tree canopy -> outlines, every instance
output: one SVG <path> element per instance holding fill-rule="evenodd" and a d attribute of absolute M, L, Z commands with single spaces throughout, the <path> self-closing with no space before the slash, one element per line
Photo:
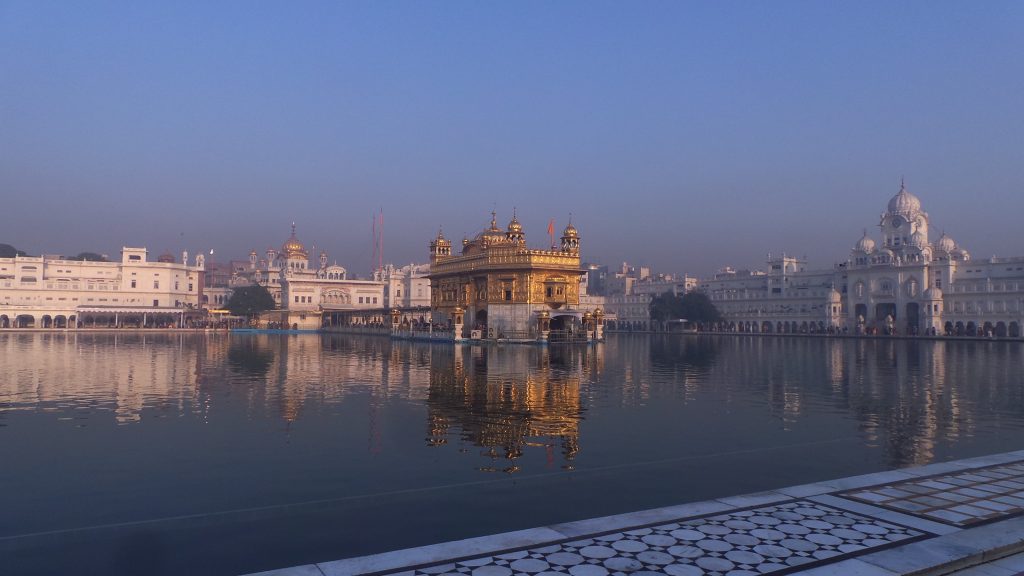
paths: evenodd
<path fill-rule="evenodd" d="M 17 256 L 26 256 L 25 252 L 17 249 L 13 246 L 8 244 L 4 244 L 0 243 L 0 257 L 5 258 L 13 258 Z"/>
<path fill-rule="evenodd" d="M 653 297 L 649 307 L 651 320 L 664 321 L 676 319 L 683 319 L 697 323 L 718 322 L 721 317 L 719 312 L 708 296 L 700 292 L 690 292 L 678 296 L 666 291 L 666 293 Z"/>
<path fill-rule="evenodd" d="M 252 317 L 264 311 L 274 309 L 276 305 L 272 296 L 265 287 L 258 285 L 242 287 L 234 289 L 231 296 L 226 304 L 226 307 L 232 315 Z"/>
<path fill-rule="evenodd" d="M 108 262 L 109 261 L 107 257 L 103 255 L 97 253 L 89 252 L 81 252 L 77 255 L 72 257 L 67 257 L 66 260 L 77 261 Z"/>

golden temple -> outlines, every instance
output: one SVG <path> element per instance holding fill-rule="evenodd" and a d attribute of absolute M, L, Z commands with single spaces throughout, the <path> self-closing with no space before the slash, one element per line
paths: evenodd
<path fill-rule="evenodd" d="M 580 308 L 580 284 L 585 271 L 581 269 L 579 232 L 571 223 L 563 230 L 559 247 L 537 249 L 526 247 L 524 228 L 514 214 L 505 231 L 497 227 L 496 214 L 492 211 L 490 225 L 472 239 L 463 239 L 461 254 L 452 254 L 452 242 L 440 232 L 430 243 L 431 261 L 431 307 L 434 322 L 455 326 L 455 338 L 532 342 L 593 341 L 603 339 L 603 313 L 599 308 L 584 310 Z"/>

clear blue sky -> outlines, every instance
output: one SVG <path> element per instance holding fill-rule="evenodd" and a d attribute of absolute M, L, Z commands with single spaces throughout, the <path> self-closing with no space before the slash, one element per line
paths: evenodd
<path fill-rule="evenodd" d="M 282 244 L 294 219 L 302 241 L 324 247 L 342 264 L 365 275 L 370 265 L 370 214 L 383 207 L 386 221 L 385 258 L 400 263 L 425 260 L 428 240 L 440 226 L 455 239 L 481 229 L 495 207 L 504 226 L 516 206 L 531 244 L 543 244 L 548 218 L 563 226 L 571 212 L 582 234 L 584 258 L 611 264 L 627 260 L 664 270 L 705 274 L 723 265 L 759 266 L 767 251 L 804 255 L 823 267 L 844 258 L 864 227 L 872 227 L 903 176 L 932 217 L 934 234 L 943 228 L 978 257 L 1024 255 L 1024 2 L 323 2 L 60 2 L 0 0 L 0 240 L 33 253 L 115 252 L 123 245 L 147 245 L 153 252 L 215 249 L 219 259 Z"/>

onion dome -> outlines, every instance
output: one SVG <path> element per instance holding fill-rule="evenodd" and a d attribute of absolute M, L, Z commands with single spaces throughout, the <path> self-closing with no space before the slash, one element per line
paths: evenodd
<path fill-rule="evenodd" d="M 481 240 L 484 245 L 504 241 L 506 237 L 504 232 L 497 226 L 496 213 L 492 211 L 492 216 L 489 228 L 486 229 L 479 234 L 477 236 L 474 240 Z"/>
<path fill-rule="evenodd" d="M 516 233 L 523 233 L 523 228 L 521 224 L 514 215 L 513 219 L 509 222 L 507 230 L 509 234 Z"/>
<path fill-rule="evenodd" d="M 920 231 L 915 231 L 911 236 L 909 240 L 910 245 L 920 249 L 924 248 L 927 244 L 927 239 L 925 235 Z"/>
<path fill-rule="evenodd" d="M 943 296 L 942 290 L 937 287 L 930 287 L 924 291 L 923 296 L 924 300 L 942 300 Z"/>
<path fill-rule="evenodd" d="M 578 238 L 579 235 L 577 230 L 571 222 L 565 227 L 563 233 L 563 237 L 568 238 Z"/>
<path fill-rule="evenodd" d="M 285 258 L 305 258 L 309 256 L 304 246 L 297 238 L 295 234 L 295 225 L 293 222 L 291 235 L 282 246 L 281 251 Z"/>
<path fill-rule="evenodd" d="M 157 257 L 157 262 L 164 263 L 176 263 L 176 259 L 174 255 L 168 252 L 166 252 Z"/>
<path fill-rule="evenodd" d="M 936 241 L 935 245 L 936 249 L 946 252 L 953 252 L 956 248 L 956 244 L 953 239 L 943 232 L 942 236 Z"/>
<path fill-rule="evenodd" d="M 841 294 L 833 287 L 829 292 L 829 303 L 836 303 L 841 302 L 842 298 Z"/>
<path fill-rule="evenodd" d="M 899 192 L 888 202 L 888 211 L 892 214 L 898 214 L 906 216 L 914 215 L 920 212 L 921 208 L 921 202 L 916 196 L 907 191 L 902 181 Z"/>
<path fill-rule="evenodd" d="M 854 247 L 854 250 L 866 253 L 870 253 L 874 251 L 875 246 L 875 242 L 870 238 L 865 230 L 864 234 L 860 240 L 858 240 Z"/>

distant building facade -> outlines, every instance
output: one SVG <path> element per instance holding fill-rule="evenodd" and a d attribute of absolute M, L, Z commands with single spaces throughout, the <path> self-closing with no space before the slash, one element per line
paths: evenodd
<path fill-rule="evenodd" d="M 390 309 L 429 308 L 431 300 L 430 281 L 429 277 L 430 269 L 430 264 L 410 264 L 399 268 L 390 264 L 374 271 L 373 280 L 384 283 L 384 306 Z"/>
<path fill-rule="evenodd" d="M 759 332 L 822 332 L 975 335 L 1020 337 L 1024 318 L 1024 257 L 973 260 L 969 252 L 944 233 L 934 241 L 929 234 L 930 217 L 917 197 L 901 186 L 879 219 L 881 239 L 877 244 L 866 232 L 855 244 L 847 260 L 829 269 L 807 270 L 804 261 L 792 257 L 768 258 L 768 272 L 738 272 L 726 270 L 701 283 L 701 290 L 708 294 L 724 318 L 723 327 L 728 330 Z"/>
<path fill-rule="evenodd" d="M 187 265 L 188 254 L 183 252 L 182 263 L 178 263 L 172 254 L 163 254 L 155 261 L 149 261 L 147 248 L 123 247 L 120 261 L 106 262 L 68 260 L 59 256 L 0 258 L 0 328 L 76 328 L 80 325 L 110 327 L 141 326 L 181 326 L 189 319 L 202 316 L 199 310 L 203 291 L 204 255 L 198 255 L 194 265 Z"/>
<path fill-rule="evenodd" d="M 278 310 L 262 315 L 262 321 L 294 329 L 318 329 L 322 326 L 325 313 L 363 310 L 382 310 L 385 304 L 384 283 L 376 280 L 349 280 L 346 268 L 335 264 L 328 264 L 328 254 L 322 250 L 316 262 L 311 261 L 305 246 L 296 236 L 294 223 L 291 234 L 282 245 L 280 250 L 268 249 L 264 260 L 259 259 L 258 253 L 254 249 L 249 256 L 249 266 L 244 269 L 236 269 L 232 281 L 233 286 L 258 284 L 267 288 L 278 306 Z"/>

